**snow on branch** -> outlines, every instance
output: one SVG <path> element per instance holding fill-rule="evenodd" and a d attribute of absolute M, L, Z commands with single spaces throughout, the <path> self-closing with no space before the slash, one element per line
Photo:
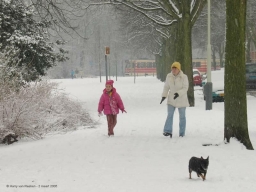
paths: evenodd
<path fill-rule="evenodd" d="M 132 9 L 137 11 L 156 23 L 157 24 L 163 26 L 169 26 L 173 24 L 173 22 L 175 22 L 177 18 L 174 15 L 172 11 L 166 9 L 164 5 L 158 1 L 151 1 L 153 0 L 147 1 L 129 1 L 115 0 L 111 3 L 118 3 L 126 6 Z"/>
<path fill-rule="evenodd" d="M 173 13 L 179 17 L 180 19 L 182 17 L 182 13 L 181 15 L 180 12 L 178 8 L 172 0 L 169 0 L 169 2 L 173 11 Z"/>
<path fill-rule="evenodd" d="M 18 90 L 13 89 L 13 86 L 7 83 L 0 83 L 0 136 L 0 140 L 3 140 L 6 133 L 11 133 L 22 138 L 40 139 L 51 133 L 65 133 L 69 131 L 76 130 L 79 126 L 88 127 L 93 127 L 93 122 L 89 115 L 82 107 L 80 103 L 73 101 L 58 89 L 56 83 L 50 83 L 46 81 L 41 82 L 31 83 L 29 86 L 23 87 Z"/>

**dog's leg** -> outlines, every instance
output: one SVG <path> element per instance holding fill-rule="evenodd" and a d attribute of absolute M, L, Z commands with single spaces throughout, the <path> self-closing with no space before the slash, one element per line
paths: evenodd
<path fill-rule="evenodd" d="M 201 176 L 204 182 L 205 178 L 204 175 L 200 173 L 199 176 Z"/>
<path fill-rule="evenodd" d="M 192 169 L 189 168 L 189 179 L 191 179 L 191 175 Z"/>
<path fill-rule="evenodd" d="M 206 180 L 206 176 L 207 170 L 204 174 L 204 180 Z"/>

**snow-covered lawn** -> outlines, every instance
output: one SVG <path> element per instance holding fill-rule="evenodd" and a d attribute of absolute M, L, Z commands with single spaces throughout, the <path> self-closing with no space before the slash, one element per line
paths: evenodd
<path fill-rule="evenodd" d="M 118 81 L 115 81 L 114 86 L 122 97 L 127 113 L 118 115 L 117 124 L 114 137 L 108 138 L 107 133 L 107 122 L 105 116 L 98 118 L 97 109 L 98 101 L 104 88 L 105 79 L 103 76 L 101 84 L 99 78 L 52 80 L 59 83 L 71 97 L 80 102 L 98 124 L 93 128 L 81 128 L 77 131 L 61 135 L 53 135 L 41 140 L 33 141 L 23 140 L 8 146 L 0 145 L 0 192 L 34 192 L 38 191 L 71 192 L 165 192 L 169 191 L 186 192 L 243 192 L 251 192 L 256 190 L 256 151 L 249 151 L 233 138 L 230 144 L 224 144 L 223 140 L 224 120 L 224 103 L 213 103 L 213 109 L 206 111 L 201 88 L 195 86 L 195 98 L 196 106 L 187 108 L 187 127 L 185 138 L 178 138 L 178 111 L 175 112 L 173 139 L 162 136 L 162 132 L 167 114 L 166 100 L 160 105 L 163 83 L 153 77 L 137 77 L 135 85 L 133 77 L 118 77 Z M 203 157 L 209 157 L 210 162 L 208 172 L 205 181 L 197 177 L 196 173 L 192 171 L 192 180 L 189 179 L 188 162 L 192 156 Z M 248 109 L 248 123 L 251 141 L 256 149 L 256 115 L 255 111 L 256 97 L 247 95 Z M 202 144 L 220 144 L 217 146 L 202 146 Z"/>

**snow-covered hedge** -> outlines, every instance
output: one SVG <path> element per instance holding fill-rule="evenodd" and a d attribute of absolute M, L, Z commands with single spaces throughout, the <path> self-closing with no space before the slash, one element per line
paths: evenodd
<path fill-rule="evenodd" d="M 75 130 L 80 126 L 86 126 L 88 127 L 93 126 L 93 122 L 89 115 L 82 107 L 80 103 L 73 101 L 66 95 L 58 89 L 58 84 L 45 81 L 41 81 L 19 89 L 18 91 L 14 89 L 7 83 L 0 83 L 0 136 L 10 132 L 21 137 L 25 137 L 35 139 L 39 139 L 50 133 L 57 133 Z"/>

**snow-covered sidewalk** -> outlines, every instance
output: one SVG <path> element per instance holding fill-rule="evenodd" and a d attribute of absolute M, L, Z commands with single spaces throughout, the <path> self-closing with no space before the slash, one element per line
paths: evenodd
<path fill-rule="evenodd" d="M 246 150 L 244 146 L 233 139 L 230 144 L 223 144 L 224 116 L 224 103 L 213 103 L 213 110 L 206 111 L 201 88 L 195 86 L 196 107 L 187 108 L 187 129 L 185 138 L 178 138 L 178 111 L 175 111 L 173 139 L 162 136 L 162 132 L 167 113 L 166 101 L 160 104 L 163 83 L 153 77 L 137 77 L 135 85 L 133 77 L 118 77 L 118 81 L 113 83 L 123 100 L 127 113 L 118 115 L 117 124 L 114 137 L 108 138 L 106 117 L 97 117 L 97 105 L 104 86 L 104 77 L 101 84 L 99 78 L 51 80 L 57 82 L 61 82 L 60 86 L 74 99 L 78 100 L 91 115 L 94 120 L 98 123 L 95 127 L 90 129 L 81 127 L 78 131 L 72 132 L 62 135 L 49 136 L 43 140 L 33 141 L 21 141 L 8 146 L 0 145 L 0 173 L 1 181 L 0 192 L 18 192 L 22 191 L 29 192 L 43 191 L 66 192 L 157 192 L 175 191 L 188 192 L 194 191 L 199 192 L 209 192 L 224 191 L 237 192 L 244 191 L 248 192 L 256 190 L 256 165 L 256 152 Z M 208 173 L 204 182 L 193 173 L 190 181 L 188 170 L 188 161 L 192 156 L 205 157 L 209 156 L 210 161 Z M 256 149 L 256 115 L 255 111 L 256 101 L 255 97 L 247 95 L 248 109 L 248 122 L 251 141 Z M 219 146 L 201 146 L 206 143 L 219 144 Z"/>

